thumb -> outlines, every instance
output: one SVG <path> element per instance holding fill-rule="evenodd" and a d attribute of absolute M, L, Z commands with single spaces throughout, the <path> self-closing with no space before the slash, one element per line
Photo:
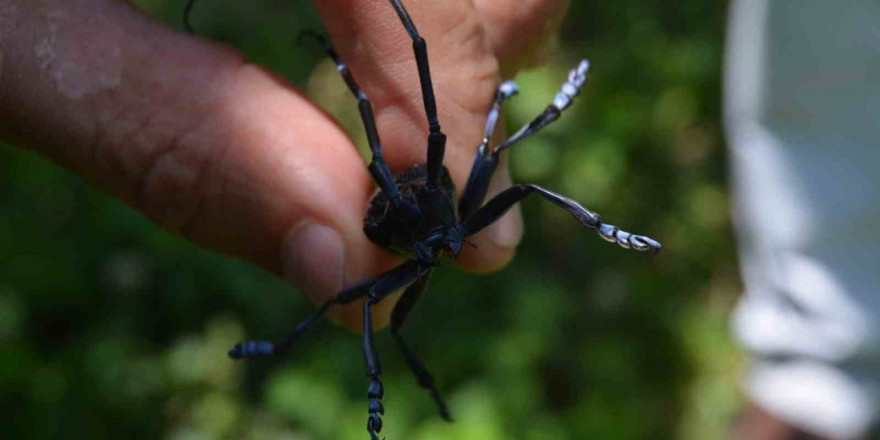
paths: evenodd
<path fill-rule="evenodd" d="M 16 25 L 2 35 L 3 74 L 0 78 L 0 133 L 18 145 L 30 147 L 79 174 L 144 213 L 162 227 L 215 250 L 243 258 L 290 280 L 317 304 L 333 297 L 341 287 L 384 271 L 395 263 L 393 257 L 386 256 L 362 234 L 363 212 L 372 190 L 366 167 L 346 134 L 327 116 L 295 90 L 226 47 L 176 32 L 136 11 L 129 3 L 112 0 L 11 0 L 15 7 L 1 11 Z M 353 307 L 338 311 L 340 319 L 351 328 L 361 321 Z"/>

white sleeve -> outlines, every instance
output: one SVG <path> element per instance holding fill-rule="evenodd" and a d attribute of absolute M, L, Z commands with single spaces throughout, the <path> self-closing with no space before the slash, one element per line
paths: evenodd
<path fill-rule="evenodd" d="M 733 210 L 746 293 L 733 315 L 734 334 L 756 359 L 746 387 L 751 398 L 770 412 L 794 424 L 824 435 L 854 438 L 876 422 L 880 405 L 880 178 L 880 2 L 872 0 L 809 0 L 791 1 L 737 0 L 732 5 L 725 65 L 725 114 L 734 197 Z"/>

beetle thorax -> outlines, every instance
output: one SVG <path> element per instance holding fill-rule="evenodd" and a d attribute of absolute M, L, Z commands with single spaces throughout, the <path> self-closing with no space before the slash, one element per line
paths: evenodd
<path fill-rule="evenodd" d="M 398 201 L 392 202 L 381 192 L 377 191 L 370 203 L 365 218 L 364 231 L 368 238 L 379 246 L 406 257 L 416 259 L 426 264 L 435 265 L 441 261 L 454 259 L 461 250 L 463 238 L 456 214 L 455 191 L 447 170 L 443 167 L 439 184 L 433 187 L 426 184 L 426 170 L 424 166 L 416 166 L 404 172 L 394 175 L 400 193 Z"/>

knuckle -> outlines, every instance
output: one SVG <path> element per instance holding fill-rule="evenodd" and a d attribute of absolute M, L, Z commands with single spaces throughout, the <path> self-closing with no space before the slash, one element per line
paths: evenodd
<path fill-rule="evenodd" d="M 160 123 L 152 123 L 144 126 L 142 130 L 134 136 L 135 142 L 144 145 L 141 170 L 135 181 L 135 198 L 136 206 L 156 222 L 167 229 L 187 235 L 190 228 L 196 222 L 203 207 L 206 194 L 206 175 L 211 164 L 220 151 L 209 147 L 208 143 L 200 142 L 199 126 L 170 128 L 178 124 L 167 125 Z"/>
<path fill-rule="evenodd" d="M 199 68 L 188 72 L 185 78 L 170 73 L 168 77 L 140 79 L 147 82 L 113 97 L 98 108 L 103 111 L 96 119 L 91 134 L 91 160 L 99 183 L 127 203 L 140 210 L 159 225 L 174 232 L 184 232 L 200 215 L 203 203 L 210 194 L 212 168 L 226 153 L 226 143 L 221 141 L 215 130 L 224 126 L 213 110 L 223 102 L 228 83 L 247 64 L 235 52 L 219 50 L 208 53 Z M 204 89 L 194 90 L 191 84 L 197 79 Z"/>
<path fill-rule="evenodd" d="M 204 176 L 210 163 L 218 152 L 209 148 L 199 133 L 204 131 L 204 120 L 191 124 L 181 123 L 188 118 L 166 108 L 157 108 L 146 105 L 133 109 L 129 105 L 115 107 L 98 115 L 91 130 L 89 144 L 92 165 L 97 183 L 106 188 L 112 193 L 145 214 L 159 225 L 174 232 L 179 232 L 195 217 L 200 205 Z"/>

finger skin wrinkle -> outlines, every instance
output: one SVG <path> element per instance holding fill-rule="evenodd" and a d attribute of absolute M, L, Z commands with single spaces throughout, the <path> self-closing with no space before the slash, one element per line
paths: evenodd
<path fill-rule="evenodd" d="M 246 62 L 241 55 L 213 43 L 210 47 L 188 47 L 173 56 L 148 57 L 135 60 L 130 67 L 131 80 L 126 93 L 103 107 L 120 109 L 122 117 L 100 119 L 97 132 L 110 132 L 109 138 L 96 144 L 96 166 L 101 176 L 110 176 L 108 180 L 129 189 L 123 198 L 165 228 L 178 233 L 196 217 L 204 187 L 204 176 L 210 163 L 223 153 L 224 142 L 216 142 L 216 111 L 230 81 Z M 139 70 L 148 69 L 149 60 L 162 66 L 153 76 L 140 77 Z M 184 58 L 190 51 L 199 54 L 200 64 Z M 142 52 L 150 55 L 155 48 L 151 45 Z M 163 40 L 159 39 L 153 44 L 161 44 Z"/>
<path fill-rule="evenodd" d="M 207 91 L 198 102 L 188 102 L 186 97 L 169 91 L 135 101 L 137 105 L 144 105 L 131 113 L 141 113 L 143 119 L 118 142 L 108 148 L 124 151 L 118 154 L 130 156 L 134 188 L 134 204 L 156 222 L 171 231 L 186 234 L 186 226 L 194 224 L 203 203 L 206 186 L 205 177 L 213 163 L 217 163 L 226 153 L 228 146 L 221 128 L 226 125 L 217 121 L 220 99 L 214 91 L 224 90 L 224 84 L 236 76 L 234 72 L 246 64 L 240 56 L 223 63 L 222 69 L 225 73 L 210 78 L 201 86 Z"/>
<path fill-rule="evenodd" d="M 193 240 L 209 244 L 213 241 L 210 224 L 217 222 L 207 216 L 234 204 L 231 200 L 239 190 L 235 188 L 252 188 L 256 186 L 244 167 L 230 158 L 230 152 L 248 142 L 247 136 L 249 132 L 236 122 L 235 112 L 229 109 L 237 103 L 222 94 L 208 101 L 209 110 L 198 111 L 191 124 L 182 127 L 179 123 L 174 132 L 165 137 L 150 154 L 149 161 L 139 181 L 140 206 L 156 221 L 168 229 Z M 230 73 L 214 82 L 213 87 L 218 90 L 234 90 L 236 83 L 246 80 L 244 72 L 253 68 L 242 59 L 238 59 L 237 66 L 226 66 Z M 231 212 L 226 219 L 236 217 Z"/>
<path fill-rule="evenodd" d="M 205 176 L 209 171 L 211 164 L 220 161 L 229 145 L 222 141 L 214 141 L 215 137 L 208 134 L 216 131 L 215 114 L 210 101 L 205 109 L 186 109 L 187 104 L 170 101 L 160 104 L 134 136 L 134 143 L 141 146 L 140 154 L 144 155 L 141 174 L 136 178 L 136 205 L 155 221 L 171 231 L 187 235 L 187 226 L 195 223 L 204 201 L 206 188 Z M 176 106 L 188 114 L 183 121 L 170 119 L 175 112 L 170 110 Z M 215 78 L 214 87 L 223 80 Z M 204 87 L 212 87 L 211 82 Z"/>
<path fill-rule="evenodd" d="M 174 232 L 182 232 L 184 226 L 192 222 L 199 203 L 198 194 L 202 192 L 201 185 L 206 166 L 217 151 L 201 149 L 191 145 L 185 140 L 189 137 L 185 131 L 166 138 L 158 142 L 147 142 L 157 145 L 148 154 L 143 172 L 137 180 L 136 206 L 147 214 L 153 220 Z M 150 138 L 148 134 L 139 134 L 135 137 Z M 152 128 L 145 126 L 142 132 L 150 132 Z"/>
<path fill-rule="evenodd" d="M 121 108 L 115 108 L 115 110 L 101 111 L 96 109 L 98 105 L 90 105 L 96 115 L 91 127 L 89 138 L 85 151 L 90 160 L 85 167 L 96 171 L 94 178 L 99 185 L 107 185 L 113 181 L 103 177 L 107 174 L 100 171 L 102 159 L 108 156 L 107 151 L 111 151 L 112 145 L 110 138 L 114 132 L 113 127 L 117 127 L 121 126 L 122 115 L 125 114 L 125 110 Z M 129 203 L 134 203 L 131 196 L 127 191 L 118 190 L 114 195 Z"/>
<path fill-rule="evenodd" d="M 114 190 L 117 196 L 136 207 L 142 206 L 138 189 L 138 182 L 150 162 L 155 144 L 164 142 L 154 130 L 156 113 L 151 107 L 144 107 L 134 110 L 126 97 L 108 95 L 88 99 L 90 111 L 94 116 L 88 137 L 90 140 L 86 148 L 91 158 L 90 168 L 95 171 L 98 183 Z"/>

